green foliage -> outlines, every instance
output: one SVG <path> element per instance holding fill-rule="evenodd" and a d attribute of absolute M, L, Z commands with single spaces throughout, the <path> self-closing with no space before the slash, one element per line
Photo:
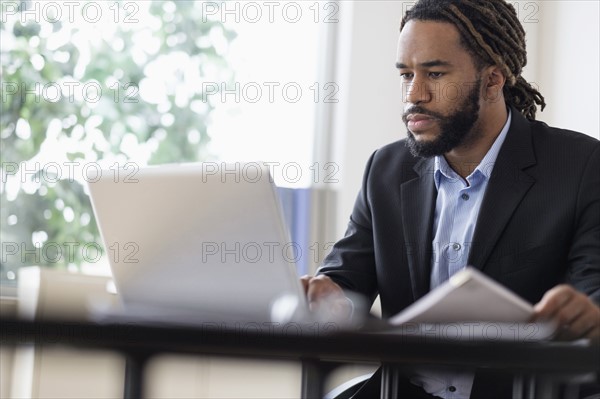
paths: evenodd
<path fill-rule="evenodd" d="M 236 34 L 215 21 L 202 22 L 201 6 L 194 1 L 174 2 L 135 2 L 139 9 L 131 10 L 121 4 L 118 21 L 110 21 L 117 11 L 108 7 L 114 2 L 106 2 L 103 11 L 108 20 L 95 23 L 79 18 L 73 23 L 65 19 L 54 22 L 39 17 L 23 21 L 19 12 L 0 25 L 1 44 L 0 53 L 2 88 L 0 123 L 2 175 L 1 208 L 1 238 L 2 243 L 1 278 L 13 277 L 16 269 L 29 264 L 75 268 L 90 260 L 81 249 L 88 243 L 101 243 L 85 187 L 84 167 L 93 163 L 106 169 L 132 162 L 138 165 L 204 160 L 209 158 L 207 125 L 212 106 L 203 99 L 201 81 L 225 81 L 233 79 L 223 54 Z M 43 245 L 36 252 L 33 245 Z"/>

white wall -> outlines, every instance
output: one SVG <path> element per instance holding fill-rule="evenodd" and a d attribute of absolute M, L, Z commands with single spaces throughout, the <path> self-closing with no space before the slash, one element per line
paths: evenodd
<path fill-rule="evenodd" d="M 599 26 L 600 2 L 596 1 L 540 1 L 539 35 L 540 39 L 537 50 L 539 59 L 536 79 L 540 85 L 540 90 L 545 97 L 549 107 L 538 118 L 554 126 L 583 132 L 593 137 L 600 138 L 600 79 L 600 30 Z"/>
<path fill-rule="evenodd" d="M 357 193 L 359 189 L 365 162 L 374 149 L 405 136 L 405 129 L 401 117 L 400 82 L 395 67 L 396 42 L 404 7 L 413 1 L 342 1 L 338 41 L 340 49 L 337 62 L 336 79 L 340 87 L 340 100 L 334 118 L 334 146 L 333 159 L 340 167 L 340 183 L 334 188 L 338 191 L 337 226 L 338 238 L 343 234 Z M 546 110 L 537 117 L 554 126 L 580 131 L 599 138 L 599 126 L 599 1 L 557 1 L 522 1 L 514 3 L 527 34 L 529 61 L 524 73 L 525 78 L 538 85 L 548 104 Z"/>
<path fill-rule="evenodd" d="M 342 1 L 338 41 L 339 50 L 336 65 L 336 79 L 340 88 L 340 100 L 334 116 L 334 145 L 333 159 L 340 167 L 340 180 L 335 188 L 338 192 L 339 198 L 337 213 L 338 237 L 343 234 L 355 199 L 359 189 L 365 164 L 369 156 L 376 148 L 405 136 L 404 126 L 401 119 L 402 107 L 400 92 L 400 83 L 395 65 L 396 44 L 402 12 L 403 2 L 395 1 Z"/>

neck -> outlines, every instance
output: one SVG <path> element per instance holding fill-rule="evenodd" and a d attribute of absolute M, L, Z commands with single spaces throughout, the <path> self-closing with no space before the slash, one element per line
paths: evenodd
<path fill-rule="evenodd" d="M 467 140 L 462 144 L 444 155 L 448 163 L 454 170 L 458 174 L 464 179 L 478 166 L 487 153 L 502 130 L 508 117 L 506 108 L 503 103 L 501 109 L 482 118 L 474 125 L 470 134 L 470 140 Z"/>

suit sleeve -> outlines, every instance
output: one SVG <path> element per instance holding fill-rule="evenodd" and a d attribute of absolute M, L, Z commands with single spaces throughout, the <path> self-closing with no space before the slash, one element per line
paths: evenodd
<path fill-rule="evenodd" d="M 326 257 L 316 274 L 325 274 L 344 289 L 360 294 L 372 302 L 377 294 L 377 285 L 375 269 L 374 245 L 371 210 L 369 200 L 369 174 L 377 151 L 369 158 L 363 178 L 361 189 L 357 197 L 344 237 L 333 246 L 332 250 Z"/>
<path fill-rule="evenodd" d="M 598 144 L 588 160 L 582 175 L 577 199 L 576 220 L 575 232 L 569 254 L 567 282 L 580 291 L 588 295 L 594 302 L 600 306 L 600 144 Z"/>

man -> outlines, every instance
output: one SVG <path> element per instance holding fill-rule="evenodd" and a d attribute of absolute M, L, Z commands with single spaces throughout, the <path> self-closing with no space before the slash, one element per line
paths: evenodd
<path fill-rule="evenodd" d="M 553 320 L 559 327 L 558 339 L 600 338 L 600 142 L 583 134 L 554 128 L 535 120 L 537 106 L 545 107 L 544 97 L 520 76 L 526 63 L 525 33 L 512 6 L 502 0 L 422 0 L 406 13 L 401 25 L 396 64 L 403 84 L 404 121 L 408 129 L 408 138 L 383 147 L 371 155 L 345 237 L 337 243 L 315 277 L 302 278 L 312 308 L 334 301 L 340 312 L 352 311 L 343 293 L 352 290 L 372 300 L 379 294 L 384 318 L 395 315 L 467 265 L 474 266 L 535 305 L 535 319 Z M 510 396 L 510 385 L 468 373 L 453 373 L 436 370 L 419 370 L 399 389 L 408 397 L 442 397 L 446 398 Z"/>

